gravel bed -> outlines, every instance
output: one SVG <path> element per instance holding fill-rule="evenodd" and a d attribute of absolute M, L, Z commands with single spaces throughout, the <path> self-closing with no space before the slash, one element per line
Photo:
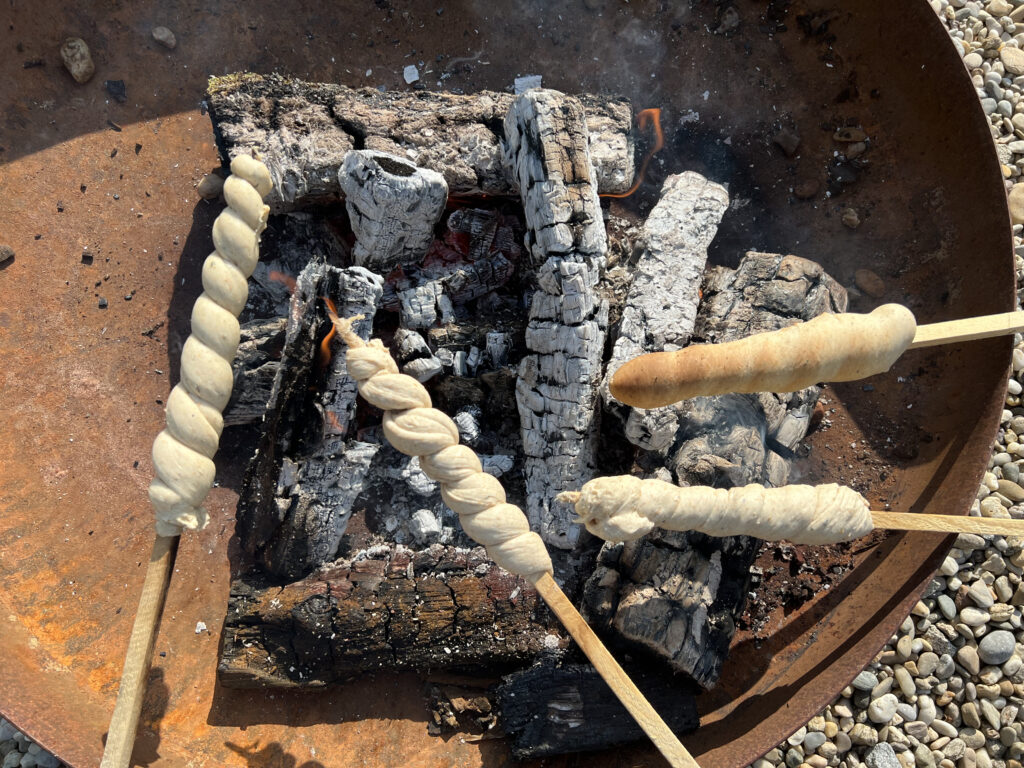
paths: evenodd
<path fill-rule="evenodd" d="M 753 768 L 859 768 L 1024 768 L 1024 633 L 1021 607 L 1024 603 L 1024 537 L 983 536 L 960 534 L 925 595 L 871 664 L 821 713 L 753 764 Z M 1024 0 L 969 2 L 962 0 L 929 0 L 932 7 L 948 27 L 953 44 L 970 70 L 983 108 L 989 119 L 1009 198 L 1014 237 L 1018 306 L 1024 285 L 1024 73 Z M 1012 370 L 999 432 L 987 471 L 970 514 L 977 516 L 1024 518 L 1024 340 L 1016 335 Z M 57 768 L 64 764 L 0 717 L 0 768 Z"/>

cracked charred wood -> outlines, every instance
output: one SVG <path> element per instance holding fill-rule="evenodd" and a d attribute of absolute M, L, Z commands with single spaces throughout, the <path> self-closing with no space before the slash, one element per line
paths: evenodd
<path fill-rule="evenodd" d="M 218 670 L 219 680 L 228 687 L 310 687 L 338 681 L 378 669 L 453 670 L 489 676 L 531 661 L 543 648 L 568 645 L 529 584 L 492 563 L 482 548 L 464 549 L 435 545 L 417 553 L 398 545 L 378 545 L 353 558 L 338 561 L 301 580 L 282 586 L 264 576 L 250 574 L 233 581 L 224 633 L 224 646 Z"/>
<path fill-rule="evenodd" d="M 528 353 L 520 362 L 516 391 L 524 451 L 527 500 L 526 513 L 533 527 L 549 545 L 572 550 L 579 541 L 581 528 L 571 522 L 575 515 L 570 506 L 554 500 L 561 491 L 572 489 L 594 476 L 597 439 L 596 404 L 609 306 L 594 295 L 605 257 L 607 242 L 588 145 L 588 132 L 583 108 L 578 100 L 555 91 L 535 89 L 517 97 L 505 119 L 505 160 L 520 189 L 527 225 L 526 245 L 535 266 L 538 289 L 532 294 L 525 340 Z"/>
<path fill-rule="evenodd" d="M 448 193 L 447 185 L 440 173 L 418 167 L 400 157 L 370 150 L 352 150 L 345 155 L 338 176 L 350 222 L 356 240 L 352 255 L 355 265 L 366 267 L 380 274 L 387 274 L 397 267 L 416 263 L 422 260 L 434 239 L 434 227 L 443 213 Z"/>
<path fill-rule="evenodd" d="M 526 669 L 511 673 L 498 688 L 496 694 L 502 728 L 512 739 L 514 754 L 519 760 L 566 753 L 610 748 L 644 739 L 643 732 L 590 664 L 558 664 L 547 658 Z M 636 685 L 674 732 L 681 733 L 695 730 L 699 723 L 694 697 L 688 683 L 647 667 L 627 664 L 623 665 Z"/>
<path fill-rule="evenodd" d="M 709 538 L 701 534 L 656 531 L 643 539 L 624 545 L 605 545 L 584 591 L 584 615 L 626 647 L 666 659 L 674 670 L 686 673 L 705 688 L 716 683 L 746 596 L 749 571 L 760 542 L 748 537 Z M 788 456 L 807 431 L 819 388 L 814 387 L 795 393 L 734 394 L 696 399 L 648 412 L 654 419 L 627 421 L 631 441 L 652 451 L 638 459 L 658 476 L 685 485 L 728 487 L 754 483 L 776 486 L 787 483 L 789 468 Z M 748 252 L 736 270 L 716 266 L 707 272 L 692 339 L 702 342 L 722 342 L 808 320 L 824 311 L 844 312 L 847 302 L 845 290 L 815 263 L 798 257 Z"/>
<path fill-rule="evenodd" d="M 727 189 L 693 171 L 667 177 L 663 185 L 660 198 L 641 228 L 638 260 L 624 305 L 602 390 L 606 405 L 613 402 L 606 383 L 622 364 L 644 353 L 679 350 L 689 342 L 695 323 L 708 249 L 729 203 Z M 634 408 L 638 418 L 646 418 L 646 412 Z"/>
<path fill-rule="evenodd" d="M 502 121 L 516 96 L 507 93 L 483 91 L 468 95 L 428 92 L 399 93 L 367 88 L 355 90 L 340 85 L 309 83 L 273 75 L 233 74 L 209 79 L 206 99 L 222 158 L 229 160 L 238 154 L 258 150 L 271 173 L 275 185 L 267 200 L 273 213 L 338 201 L 340 193 L 336 174 L 347 151 L 357 148 L 391 153 L 443 175 L 453 196 L 515 196 L 518 188 L 503 170 L 501 155 Z M 624 193 L 632 183 L 634 174 L 634 145 L 631 107 L 627 99 L 590 95 L 584 99 L 597 180 L 602 193 Z"/>
<path fill-rule="evenodd" d="M 343 354 L 326 358 L 318 343 L 329 325 L 320 297 L 330 297 L 345 315 L 365 314 L 359 330 L 367 339 L 382 290 L 382 279 L 359 266 L 340 270 L 315 259 L 299 274 L 293 305 L 287 323 L 282 361 L 271 391 L 259 449 L 248 468 L 240 495 L 238 510 L 238 528 L 243 548 L 273 575 L 301 578 L 323 563 L 333 559 L 369 467 L 380 446 L 349 437 L 355 412 L 356 386 L 346 372 Z M 311 388 L 319 394 L 310 397 Z"/>
<path fill-rule="evenodd" d="M 284 342 L 286 322 L 282 316 L 263 320 L 254 320 L 241 325 L 240 342 L 232 364 L 234 372 L 234 384 L 231 398 L 224 411 L 224 427 L 259 423 L 266 411 L 275 379 L 279 371 Z"/>

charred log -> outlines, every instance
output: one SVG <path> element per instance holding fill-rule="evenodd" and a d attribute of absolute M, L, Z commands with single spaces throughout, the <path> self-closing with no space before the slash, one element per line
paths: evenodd
<path fill-rule="evenodd" d="M 505 677 L 497 692 L 502 728 L 512 737 L 515 756 L 524 759 L 564 753 L 608 748 L 644 739 L 644 733 L 590 664 L 557 664 L 549 659 Z M 626 671 L 670 728 L 679 734 L 693 730 L 699 725 L 693 693 L 685 682 L 651 669 L 626 664 Z"/>
<path fill-rule="evenodd" d="M 308 83 L 274 75 L 236 74 L 210 79 L 206 98 L 222 157 L 227 161 L 240 152 L 259 151 L 275 182 L 268 201 L 275 213 L 339 200 L 337 172 L 347 151 L 354 149 L 376 150 L 407 158 L 415 165 L 442 173 L 452 195 L 515 196 L 518 187 L 504 172 L 501 159 L 502 121 L 515 97 L 506 93 L 484 91 L 469 95 L 430 92 L 394 93 L 367 88 L 355 90 L 339 85 Z M 634 151 L 631 108 L 627 99 L 593 96 L 585 98 L 586 116 L 597 165 L 595 176 L 603 193 L 625 192 L 633 181 Z"/>
<path fill-rule="evenodd" d="M 355 414 L 356 386 L 346 372 L 343 354 L 325 359 L 318 343 L 327 332 L 328 321 L 320 297 L 331 297 L 344 316 L 365 315 L 357 328 L 366 339 L 370 336 L 373 316 L 382 291 L 380 278 L 357 266 L 342 271 L 315 260 L 300 274 L 286 330 L 283 358 L 268 399 L 267 418 L 258 451 L 249 466 L 240 494 L 238 513 L 242 547 L 271 573 L 298 578 L 333 558 L 372 460 L 380 446 L 347 437 Z"/>
<path fill-rule="evenodd" d="M 283 586 L 255 573 L 233 581 L 224 633 L 224 646 L 218 672 L 221 682 L 232 687 L 315 687 L 377 669 L 447 669 L 490 676 L 526 663 L 544 649 L 568 645 L 556 626 L 549 626 L 548 613 L 528 583 L 491 563 L 482 548 L 464 549 L 436 545 L 416 553 L 399 545 L 377 545 L 357 558 L 340 560 L 306 578 Z"/>

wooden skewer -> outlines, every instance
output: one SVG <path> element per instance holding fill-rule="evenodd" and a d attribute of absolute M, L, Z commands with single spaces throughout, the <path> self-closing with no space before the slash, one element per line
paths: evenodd
<path fill-rule="evenodd" d="M 914 338 L 907 349 L 914 349 L 950 343 L 988 338 L 1024 331 L 1024 310 L 922 325 L 917 328 Z"/>
<path fill-rule="evenodd" d="M 621 667 L 579 613 L 549 573 L 544 573 L 533 585 L 586 655 L 616 696 L 673 768 L 699 768 L 698 764 Z"/>
<path fill-rule="evenodd" d="M 126 655 L 117 698 L 110 723 L 100 768 L 128 768 L 130 762 L 148 676 L 157 628 L 167 592 L 177 549 L 179 536 L 157 536 L 152 550 Z"/>
<path fill-rule="evenodd" d="M 871 511 L 872 520 L 877 528 L 896 530 L 923 531 L 958 533 L 995 534 L 1007 536 L 1012 535 L 1024 535 L 1024 520 L 1001 518 L 990 518 L 920 513 L 906 513 L 887 511 Z"/>

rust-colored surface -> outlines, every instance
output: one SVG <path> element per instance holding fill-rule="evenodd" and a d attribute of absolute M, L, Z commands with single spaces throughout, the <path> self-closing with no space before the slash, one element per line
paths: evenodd
<path fill-rule="evenodd" d="M 887 282 L 886 300 L 905 301 L 926 322 L 1012 308 L 1012 263 L 1008 216 L 988 133 L 966 73 L 927 4 L 804 2 L 736 5 L 741 24 L 733 36 L 712 35 L 714 5 L 516 2 L 498 11 L 482 2 L 339 4 L 232 4 L 220 2 L 60 3 L 9 3 L 2 27 L 0 147 L 0 240 L 15 248 L 16 259 L 0 271 L 0 627 L 0 712 L 78 768 L 97 764 L 153 534 L 145 492 L 151 473 L 148 447 L 163 423 L 162 400 L 170 389 L 216 206 L 196 200 L 195 183 L 217 162 L 209 122 L 197 109 L 208 74 L 245 69 L 286 72 L 307 79 L 403 88 L 402 67 L 423 61 L 422 80 L 432 89 L 446 69 L 445 88 L 503 88 L 518 74 L 541 73 L 551 88 L 624 92 L 639 106 L 662 106 L 667 145 L 651 175 L 693 167 L 729 184 L 734 199 L 751 201 L 729 213 L 715 246 L 715 259 L 734 263 L 743 248 L 792 252 L 820 261 L 846 285 L 857 268 L 871 268 Z M 295 694 L 228 691 L 215 686 L 217 648 L 228 587 L 228 550 L 239 467 L 221 466 L 221 482 L 209 499 L 214 521 L 203 534 L 182 538 L 135 757 L 146 766 L 499 766 L 511 762 L 505 744 L 428 737 L 420 683 L 415 677 L 382 675 L 321 693 Z M 864 553 L 841 584 L 798 612 L 779 618 L 767 643 L 739 636 L 721 685 L 701 699 L 703 727 L 685 740 L 706 768 L 742 766 L 804 723 L 862 668 L 907 613 L 948 544 L 941 536 L 893 535 Z M 1010 342 L 1005 339 L 910 353 L 868 393 L 858 383 L 835 388 L 833 426 L 813 438 L 806 478 L 854 481 L 897 509 L 962 514 L 977 489 L 1001 407 Z M 825 182 L 834 125 L 860 123 L 872 138 L 868 168 L 837 197 L 794 201 L 789 188 L 810 178 Z M 69 34 L 85 38 L 97 63 L 95 79 L 80 87 L 62 70 L 56 50 Z M 654 752 L 643 746 L 595 758 L 603 766 L 660 764 Z M 770 142 L 779 122 L 796 128 L 802 139 L 797 157 L 787 158 Z M 178 34 L 178 49 L 166 52 L 148 34 L 159 23 Z M 128 100 L 120 105 L 103 90 L 103 80 L 125 80 Z M 909 436 L 920 445 L 894 459 L 886 442 Z M 855 206 L 864 224 L 852 232 L 840 223 L 840 211 Z M 572 765 L 571 756 L 544 764 Z"/>

